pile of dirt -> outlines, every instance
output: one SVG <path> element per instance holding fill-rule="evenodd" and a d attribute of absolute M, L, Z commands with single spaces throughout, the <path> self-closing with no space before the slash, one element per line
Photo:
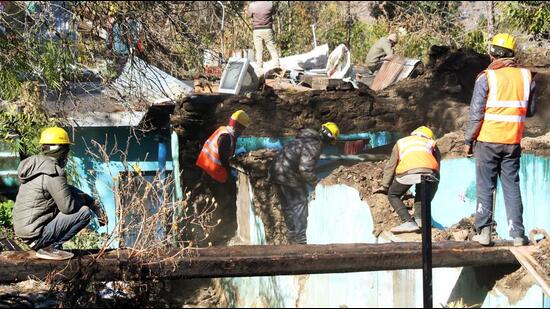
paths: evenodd
<path fill-rule="evenodd" d="M 432 234 L 433 241 L 446 241 L 450 240 L 459 241 L 471 240 L 471 238 L 475 235 L 474 224 L 474 215 L 466 218 L 461 219 L 459 222 L 444 230 L 435 230 L 435 233 Z"/>
<path fill-rule="evenodd" d="M 538 247 L 537 251 L 533 254 L 533 256 L 537 262 L 542 268 L 542 270 L 547 277 L 550 277 L 550 240 L 546 239 L 544 239 L 538 243 Z"/>
<path fill-rule="evenodd" d="M 249 94 L 245 96 L 213 95 L 200 95 L 183 99 L 177 105 L 171 121 L 175 131 L 184 135 L 185 130 L 192 127 L 212 132 L 218 125 L 225 124 L 234 110 L 243 109 L 251 116 L 251 127 L 243 134 L 257 136 L 282 136 L 295 134 L 297 130 L 310 127 L 317 128 L 323 123 L 329 121 L 336 122 L 344 133 L 375 131 L 409 132 L 420 125 L 428 125 L 441 133 L 461 129 L 466 119 L 468 105 L 476 75 L 488 66 L 488 61 L 485 56 L 469 50 L 455 50 L 445 49 L 433 54 L 426 74 L 418 78 L 405 80 L 379 92 L 374 92 L 364 85 L 357 90 L 341 91 L 311 91 L 294 93 L 265 86 L 263 91 Z"/>
<path fill-rule="evenodd" d="M 443 158 L 448 159 L 465 157 L 463 150 L 464 144 L 464 131 L 455 131 L 446 134 L 437 140 L 437 144 L 439 148 Z M 550 131 L 544 135 L 533 137 L 524 137 L 521 142 L 522 152 L 541 156 L 550 156 Z"/>
<path fill-rule="evenodd" d="M 521 142 L 522 150 L 525 152 L 532 153 L 536 155 L 543 156 L 550 156 L 550 131 L 544 135 L 536 137 L 527 137 L 523 138 Z"/>
<path fill-rule="evenodd" d="M 535 284 L 534 280 L 523 266 L 516 271 L 510 274 L 505 276 L 501 279 L 496 282 L 495 287 L 507 297 L 510 304 L 513 305 L 524 298 L 530 288 Z"/>

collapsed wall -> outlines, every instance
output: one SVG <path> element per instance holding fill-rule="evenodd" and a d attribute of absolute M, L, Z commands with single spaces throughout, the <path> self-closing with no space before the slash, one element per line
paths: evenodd
<path fill-rule="evenodd" d="M 319 128 L 323 122 L 332 121 L 339 125 L 342 133 L 374 132 L 379 131 L 398 132 L 405 135 L 421 124 L 430 126 L 438 136 L 443 136 L 437 143 L 448 158 L 462 157 L 463 133 L 468 117 L 469 102 L 476 77 L 489 63 L 488 57 L 466 49 L 454 50 L 436 46 L 431 49 L 427 73 L 415 79 L 404 80 L 382 91 L 374 92 L 365 87 L 349 91 L 313 91 L 297 93 L 276 90 L 265 86 L 263 91 L 242 96 L 216 95 L 203 95 L 186 98 L 178 103 L 171 119 L 172 126 L 179 136 L 183 186 L 189 188 L 194 188 L 197 182 L 201 181 L 201 172 L 194 164 L 204 142 L 217 127 L 226 123 L 232 112 L 241 108 L 251 116 L 251 126 L 244 132 L 244 136 L 266 137 L 278 137 L 294 135 L 302 128 Z M 268 243 L 284 243 L 284 227 L 280 214 L 270 213 L 278 211 L 277 199 L 271 185 L 265 182 L 267 168 L 274 154 L 273 150 L 249 154 L 238 159 L 237 163 L 250 173 L 257 206 L 265 209 L 258 212 L 266 224 Z M 378 185 L 381 179 L 384 162 L 372 163 L 362 163 L 349 168 L 341 167 L 324 181 L 328 183 L 346 182 L 359 190 L 380 217 L 376 233 L 397 222 L 398 218 L 388 210 L 387 199 L 382 196 L 372 194 L 372 188 Z M 524 145 L 538 154 L 548 153 L 544 140 L 550 137 L 538 137 L 549 129 L 547 102 L 548 90 L 548 69 L 536 68 L 538 115 L 526 121 L 525 136 L 538 136 L 524 139 Z M 220 206 L 232 220 L 229 211 L 234 211 L 234 188 L 229 188 L 225 200 Z M 230 207 L 222 205 L 229 202 Z"/>

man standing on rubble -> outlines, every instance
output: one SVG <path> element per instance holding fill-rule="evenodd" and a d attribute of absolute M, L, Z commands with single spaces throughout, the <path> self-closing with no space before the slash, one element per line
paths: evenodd
<path fill-rule="evenodd" d="M 221 126 L 208 138 L 203 147 L 195 164 L 199 167 L 214 180 L 219 183 L 226 183 L 230 174 L 230 165 L 229 160 L 234 154 L 237 139 L 241 134 L 250 124 L 249 116 L 242 110 L 238 110 L 232 114 L 228 126 Z"/>
<path fill-rule="evenodd" d="M 372 192 L 387 194 L 390 203 L 404 223 L 391 229 L 391 232 L 396 233 L 417 232 L 421 224 L 421 177 L 426 175 L 434 181 L 426 181 L 428 197 L 431 201 L 434 197 L 438 188 L 439 174 L 439 169 L 441 156 L 438 148 L 433 139 L 433 132 L 428 127 L 422 126 L 412 132 L 410 136 L 400 139 L 393 148 L 391 156 L 385 167 L 384 174 L 381 187 Z M 414 208 L 414 219 L 409 213 L 401 198 L 410 188 L 414 184 L 416 184 L 416 190 Z"/>
<path fill-rule="evenodd" d="M 493 222 L 493 193 L 496 189 L 497 175 L 501 179 L 508 222 L 508 231 L 514 242 L 515 247 L 527 244 L 523 222 L 523 208 L 519 183 L 519 175 L 521 151 L 520 143 L 522 138 L 525 118 L 535 115 L 534 84 L 531 72 L 527 69 L 518 67 L 514 58 L 516 39 L 508 33 L 501 33 L 494 36 L 489 47 L 489 55 L 492 61 L 488 68 L 479 75 L 476 81 L 470 107 L 469 122 L 465 134 L 465 152 L 468 157 L 475 156 L 476 166 L 477 202 L 475 220 L 475 228 L 478 234 L 472 239 L 483 245 L 490 245 Z"/>
<path fill-rule="evenodd" d="M 274 9 L 273 5 L 271 1 L 252 1 L 249 6 L 248 11 L 249 16 L 252 17 L 253 23 L 253 38 L 255 50 L 255 60 L 261 69 L 263 66 L 263 41 L 265 43 L 272 59 L 275 63 L 275 68 L 280 66 L 278 53 L 274 37 L 274 32 L 272 28 Z"/>
<path fill-rule="evenodd" d="M 339 134 L 339 128 L 334 122 L 328 122 L 323 124 L 321 130 L 317 131 L 312 129 L 302 129 L 294 140 L 285 145 L 273 162 L 269 171 L 269 180 L 277 184 L 279 191 L 279 196 L 284 218 L 288 231 L 288 239 L 291 244 L 306 244 L 307 240 L 306 235 L 308 211 L 308 195 L 307 184 L 314 189 L 318 181 L 315 171 L 315 167 L 320 156 L 323 143 L 335 143 Z"/>
<path fill-rule="evenodd" d="M 72 186 L 68 185 L 64 168 L 68 159 L 71 144 L 68 134 L 64 129 L 57 127 L 50 127 L 43 131 L 39 142 L 42 146 L 42 154 L 29 157 L 20 163 L 18 169 L 18 175 L 21 185 L 15 203 L 13 212 L 14 233 L 34 250 L 38 250 L 36 256 L 43 259 L 54 260 L 63 260 L 72 258 L 74 254 L 62 250 L 63 243 L 69 240 L 81 230 L 87 226 L 90 221 L 92 211 L 98 216 L 100 226 L 107 225 L 107 217 L 102 207 L 94 198 Z"/>
<path fill-rule="evenodd" d="M 385 60 L 391 60 L 391 57 L 395 54 L 393 49 L 396 44 L 398 40 L 397 34 L 391 32 L 387 37 L 383 37 L 378 40 L 369 50 L 366 60 L 367 66 L 372 73 L 374 73 L 379 70 Z"/>

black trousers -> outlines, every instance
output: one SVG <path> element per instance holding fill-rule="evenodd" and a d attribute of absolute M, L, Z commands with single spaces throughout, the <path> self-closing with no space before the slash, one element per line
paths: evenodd
<path fill-rule="evenodd" d="M 403 222 L 408 222 L 414 220 L 409 213 L 406 207 L 401 198 L 408 191 L 412 185 L 406 185 L 400 183 L 394 179 L 388 191 L 388 198 L 390 203 L 399 216 Z M 416 189 L 414 208 L 414 218 L 421 218 L 421 205 L 422 201 L 420 191 L 421 193 L 421 184 L 416 184 L 415 191 Z M 426 182 L 428 195 L 431 203 L 434 197 L 438 187 L 438 182 Z"/>
<path fill-rule="evenodd" d="M 477 205 L 475 219 L 475 227 L 478 232 L 485 227 L 493 225 L 493 193 L 497 184 L 497 177 L 500 178 L 504 195 L 504 199 L 508 222 L 508 229 L 511 237 L 520 237 L 525 235 L 523 220 L 523 208 L 520 187 L 520 179 L 519 175 L 521 151 L 520 145 L 495 144 L 493 143 L 477 142 L 475 148 L 474 154 L 476 161 L 476 175 Z"/>
<path fill-rule="evenodd" d="M 306 232 L 307 228 L 308 206 L 308 195 L 306 186 L 296 187 L 292 187 L 283 185 L 279 185 L 279 193 L 280 201 L 284 218 L 288 231 L 288 239 L 291 244 L 307 244 Z"/>

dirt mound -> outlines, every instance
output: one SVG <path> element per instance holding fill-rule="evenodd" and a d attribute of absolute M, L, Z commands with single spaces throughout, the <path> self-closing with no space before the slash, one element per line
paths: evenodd
<path fill-rule="evenodd" d="M 497 281 L 495 286 L 505 295 L 506 295 L 511 305 L 513 305 L 524 298 L 527 292 L 531 287 L 535 283 L 533 278 L 530 276 L 525 268 L 521 267 L 521 268 L 514 272 Z"/>
<path fill-rule="evenodd" d="M 550 156 L 550 131 L 544 135 L 537 137 L 526 137 L 522 139 L 521 144 L 523 151 L 531 153 L 542 156 Z"/>
<path fill-rule="evenodd" d="M 533 254 L 533 256 L 541 267 L 544 273 L 547 277 L 550 277 L 550 240 L 544 239 L 538 243 L 538 247 L 537 251 Z"/>
<path fill-rule="evenodd" d="M 375 93 L 367 87 L 346 91 L 312 91 L 295 93 L 287 91 L 276 91 L 266 85 L 262 92 L 251 93 L 246 96 L 212 95 L 202 95 L 186 98 L 178 103 L 171 122 L 178 133 L 194 124 L 194 129 L 200 128 L 213 131 L 218 125 L 226 123 L 232 112 L 238 109 L 244 109 L 251 117 L 252 123 L 245 135 L 262 136 L 281 136 L 295 134 L 298 129 L 320 126 L 323 122 L 330 121 L 337 123 L 343 133 L 352 133 L 370 131 L 378 131 L 409 132 L 418 126 L 426 124 L 441 132 L 447 132 L 462 128 L 467 116 L 467 108 L 476 76 L 489 64 L 485 56 L 469 50 L 455 50 L 445 49 L 433 54 L 426 74 L 418 78 L 405 80 L 380 92 Z"/>

